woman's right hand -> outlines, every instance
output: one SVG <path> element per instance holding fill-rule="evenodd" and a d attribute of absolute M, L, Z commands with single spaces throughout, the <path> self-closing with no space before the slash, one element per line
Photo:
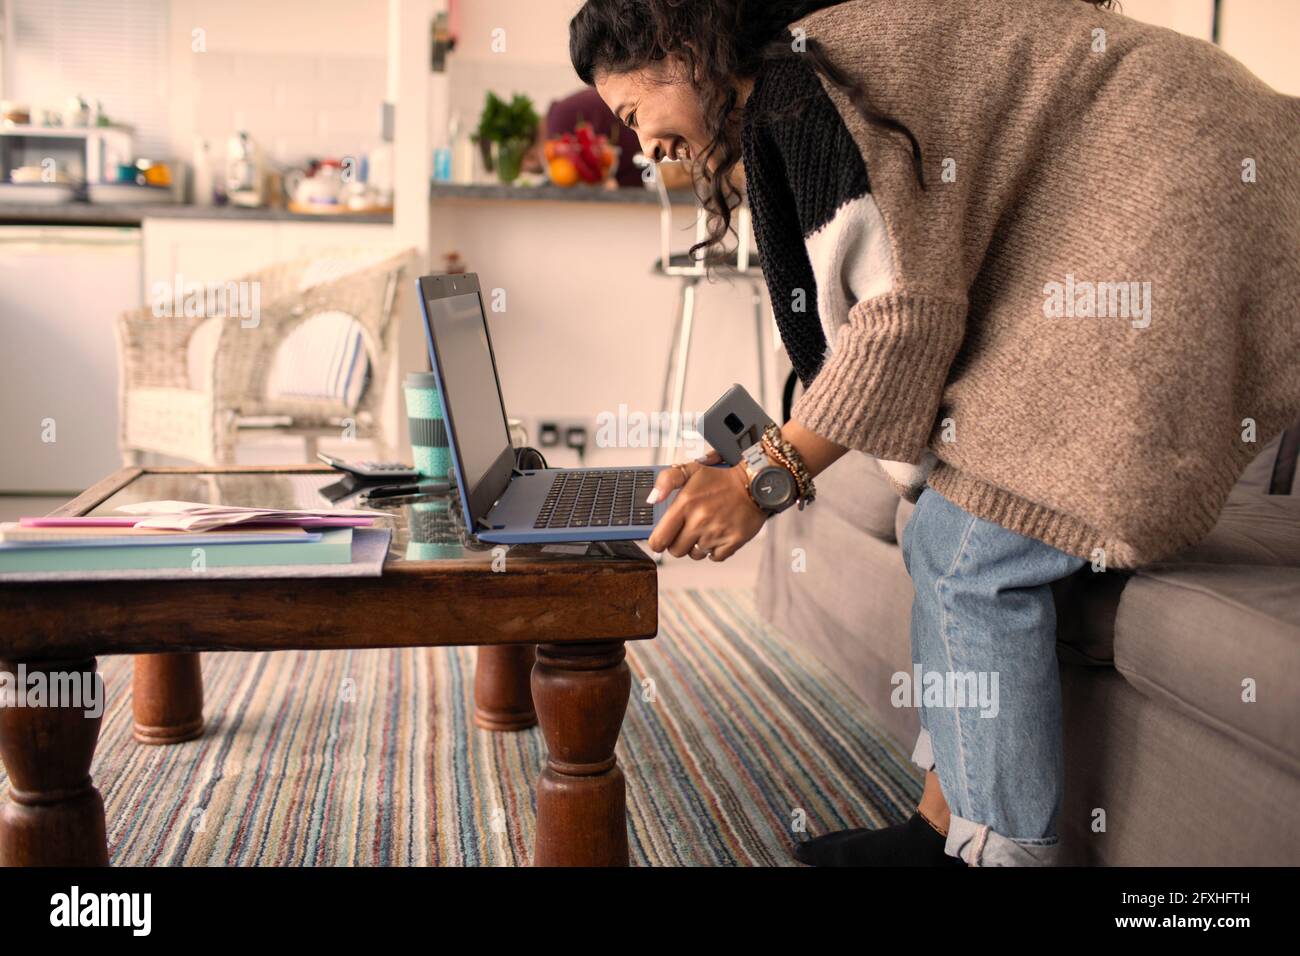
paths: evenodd
<path fill-rule="evenodd" d="M 695 461 L 666 468 L 658 476 L 649 500 L 652 505 L 677 490 L 677 496 L 659 521 L 648 543 L 650 548 L 657 553 L 665 550 L 677 557 L 689 556 L 695 560 L 723 561 L 756 535 L 769 515 L 758 508 L 750 496 L 748 474 L 742 465 L 727 467 L 710 467 L 723 460 L 715 451 Z"/>

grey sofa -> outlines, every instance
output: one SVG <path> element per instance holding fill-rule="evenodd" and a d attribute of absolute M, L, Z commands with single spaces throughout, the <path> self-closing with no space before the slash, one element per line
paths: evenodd
<path fill-rule="evenodd" d="M 1294 445 L 1282 469 L 1276 440 L 1246 470 L 1209 538 L 1175 559 L 1131 574 L 1085 570 L 1057 585 L 1058 647 L 1063 692 L 1066 793 L 1060 821 L 1063 863 L 1117 865 L 1300 865 L 1300 610 L 1300 494 L 1294 494 Z M 897 543 L 912 509 L 889 488 L 874 459 L 851 453 L 818 478 L 818 501 L 804 512 L 781 515 L 763 531 L 758 606 L 793 642 L 813 651 L 844 676 L 861 699 L 864 715 L 909 754 L 918 730 L 917 712 L 890 706 L 891 675 L 911 668 L 909 626 L 912 589 Z M 1244 701 L 1248 681 L 1254 681 L 1255 701 Z M 801 547 L 804 571 L 791 556 Z"/>

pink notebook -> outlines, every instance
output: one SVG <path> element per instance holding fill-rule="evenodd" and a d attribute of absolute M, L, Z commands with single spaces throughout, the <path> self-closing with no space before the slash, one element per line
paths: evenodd
<path fill-rule="evenodd" d="M 24 517 L 19 520 L 20 527 L 88 527 L 95 526 L 118 527 L 133 527 L 142 517 L 83 516 L 79 517 Z M 258 525 L 291 525 L 306 528 L 349 527 L 368 527 L 373 525 L 374 519 L 369 517 L 319 517 L 295 519 L 278 519 L 270 518 L 243 526 L 249 528 Z"/>

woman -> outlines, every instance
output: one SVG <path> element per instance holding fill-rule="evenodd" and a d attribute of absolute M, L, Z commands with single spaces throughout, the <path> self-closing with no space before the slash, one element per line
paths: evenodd
<path fill-rule="evenodd" d="M 927 772 L 917 813 L 898 827 L 830 834 L 798 845 L 796 857 L 810 864 L 1037 865 L 1052 862 L 1063 781 L 1052 582 L 1082 569 L 1134 568 L 1193 544 L 1210 529 L 1236 477 L 1261 444 L 1300 417 L 1300 177 L 1300 101 L 1277 94 L 1213 46 L 1132 21 L 1091 0 L 856 0 L 835 4 L 781 0 L 588 0 L 570 23 L 573 65 L 655 158 L 694 161 L 706 179 L 712 252 L 727 238 L 740 160 L 763 267 L 782 339 L 806 391 L 748 468 L 714 469 L 695 462 L 664 471 L 651 498 L 680 489 L 649 544 L 676 556 L 725 561 L 793 498 L 811 499 L 816 476 L 850 450 L 875 456 L 899 490 L 917 501 L 902 544 L 914 587 L 912 657 L 926 675 L 996 675 L 1000 692 L 995 718 L 952 698 L 925 704 L 913 759 Z M 762 467 L 789 470 L 790 495 L 770 500 L 752 477 Z"/>

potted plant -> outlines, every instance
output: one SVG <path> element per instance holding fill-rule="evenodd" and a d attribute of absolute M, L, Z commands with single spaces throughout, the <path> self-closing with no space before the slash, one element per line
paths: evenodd
<path fill-rule="evenodd" d="M 522 94 L 515 94 L 508 103 L 489 90 L 474 139 L 479 144 L 486 170 L 495 171 L 500 181 L 507 184 L 512 183 L 519 175 L 525 153 L 535 141 L 540 119 L 530 98 Z"/>

